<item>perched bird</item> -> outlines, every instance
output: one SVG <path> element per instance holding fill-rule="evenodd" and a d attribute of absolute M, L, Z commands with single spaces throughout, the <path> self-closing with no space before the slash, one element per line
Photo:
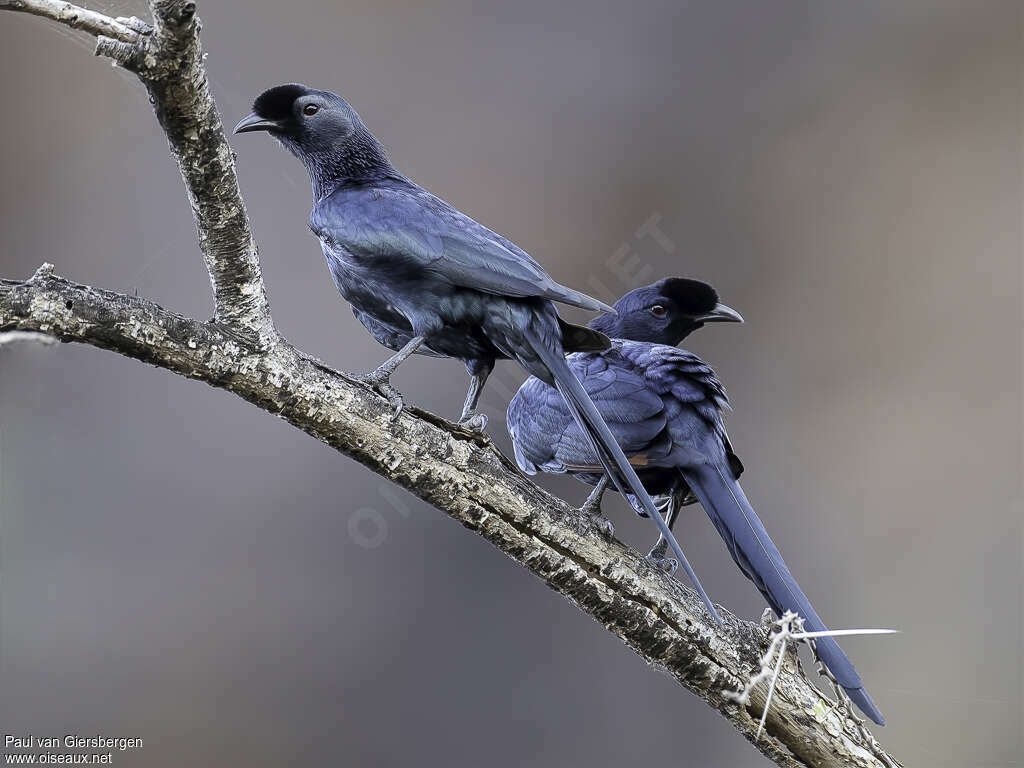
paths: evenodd
<path fill-rule="evenodd" d="M 791 610 L 802 616 L 806 632 L 827 630 L 797 583 L 737 482 L 742 466 L 734 453 L 723 424 L 723 412 L 729 408 L 725 390 L 711 368 L 695 355 L 675 347 L 689 332 L 710 321 L 741 321 L 738 313 L 718 303 L 717 294 L 706 284 L 670 278 L 626 294 L 615 306 L 618 315 L 599 317 L 590 324 L 614 339 L 609 350 L 571 355 L 568 360 L 650 494 L 669 497 L 668 517 L 672 518 L 691 492 L 708 514 L 740 569 L 753 581 L 777 616 Z M 509 404 L 507 419 L 518 465 L 526 472 L 569 473 L 597 487 L 585 506 L 589 515 L 599 510 L 604 468 L 557 393 L 540 378 L 529 378 Z M 815 639 L 816 653 L 856 705 L 876 723 L 885 723 L 848 657 L 831 636 Z M 660 540 L 649 557 L 664 565 L 665 544 Z"/>
<path fill-rule="evenodd" d="M 662 497 L 669 529 L 674 525 L 680 507 L 697 501 L 683 478 L 676 469 L 653 466 L 650 461 L 671 448 L 665 433 L 665 405 L 661 398 L 646 395 L 646 383 L 619 366 L 611 365 L 608 354 L 570 356 L 570 364 L 598 407 L 649 494 Z M 526 381 L 508 406 L 507 421 L 518 465 L 530 475 L 540 471 L 556 474 L 568 474 L 595 488 L 581 507 L 584 520 L 610 535 L 614 528 L 601 512 L 601 501 L 609 481 L 555 390 L 533 377 Z M 590 324 L 614 339 L 642 341 L 674 346 L 708 322 L 744 322 L 739 312 L 719 302 L 718 294 L 708 283 L 674 276 L 628 292 L 615 305 L 617 315 L 602 315 Z M 696 359 L 690 370 L 704 388 L 701 395 L 719 399 L 726 408 L 725 394 L 710 368 Z M 660 567 L 671 572 L 677 564 L 666 556 L 666 540 L 661 536 L 647 557 Z M 728 454 L 733 473 L 738 477 L 744 467 L 729 445 Z"/>
<path fill-rule="evenodd" d="M 627 487 L 663 534 L 715 620 L 721 620 L 681 550 L 590 397 L 568 367 L 566 351 L 607 349 L 610 340 L 600 331 L 567 323 L 559 317 L 554 302 L 588 309 L 615 312 L 609 306 L 557 283 L 521 249 L 450 206 L 395 170 L 381 146 L 349 104 L 337 94 L 288 83 L 267 90 L 254 101 L 252 113 L 236 124 L 235 132 L 266 131 L 302 161 L 310 174 L 314 203 L 309 226 L 319 239 L 336 287 L 371 334 L 398 353 L 363 378 L 401 410 L 402 398 L 388 382 L 393 371 L 422 346 L 431 354 L 463 360 L 473 379 L 462 415 L 468 417 L 497 358 L 513 358 L 535 377 L 557 388 L 573 418 L 594 447 L 595 457 L 621 492 Z"/>
<path fill-rule="evenodd" d="M 301 160 L 309 172 L 315 201 L 308 225 L 319 238 L 334 283 L 360 322 L 382 344 L 398 353 L 373 371 L 360 378 L 390 400 L 399 414 L 403 399 L 388 379 L 411 353 L 462 359 L 472 378 L 459 422 L 482 431 L 487 421 L 473 417 L 479 396 L 496 360 L 517 356 L 484 329 L 483 314 L 495 325 L 510 321 L 494 314 L 504 308 L 500 303 L 487 307 L 481 294 L 533 301 L 549 300 L 594 311 L 614 311 L 606 304 L 555 282 L 527 253 L 406 178 L 392 166 L 381 144 L 367 129 L 354 109 L 340 95 L 291 83 L 268 89 L 255 100 L 252 113 L 235 125 L 234 133 L 265 131 Z M 551 309 L 565 352 L 603 349 L 609 344 L 602 334 L 564 321 Z M 446 305 L 433 314 L 427 308 L 436 304 Z"/>

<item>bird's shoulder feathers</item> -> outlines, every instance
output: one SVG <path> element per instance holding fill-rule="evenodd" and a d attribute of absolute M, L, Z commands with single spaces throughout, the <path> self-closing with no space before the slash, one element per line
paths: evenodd
<path fill-rule="evenodd" d="M 539 264 L 512 242 L 488 229 L 422 188 L 404 180 L 387 179 L 370 184 L 342 186 L 316 204 L 310 218 L 310 227 L 328 246 L 340 246 L 357 259 L 372 259 L 376 257 L 401 258 L 455 286 L 501 296 L 542 298 L 595 311 L 614 311 L 605 304 L 555 282 Z"/>
<path fill-rule="evenodd" d="M 706 400 L 716 409 L 724 411 L 730 409 L 728 398 L 724 387 L 711 367 L 698 356 L 683 349 L 659 344 L 616 339 L 607 355 L 616 359 L 619 365 L 627 366 L 641 374 L 647 385 L 660 394 L 672 396 L 684 403 L 695 403 Z"/>
<path fill-rule="evenodd" d="M 599 472 L 588 438 L 583 435 L 558 390 L 531 376 L 522 386 L 508 406 L 507 423 L 512 438 L 517 462 L 522 469 L 531 474 L 539 470 L 551 473 L 579 470 L 586 467 Z M 573 374 L 578 378 L 627 455 L 648 448 L 665 426 L 664 400 L 645 383 L 642 373 L 600 353 L 576 353 L 567 358 Z"/>

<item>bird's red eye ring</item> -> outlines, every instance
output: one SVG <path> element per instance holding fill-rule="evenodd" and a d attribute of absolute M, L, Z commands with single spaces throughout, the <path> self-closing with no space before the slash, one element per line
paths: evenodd
<path fill-rule="evenodd" d="M 666 306 L 659 304 L 654 304 L 650 309 L 651 313 L 657 317 L 662 317 L 666 315 L 667 311 Z"/>
<path fill-rule="evenodd" d="M 308 104 L 302 110 L 304 115 L 310 116 L 315 115 L 319 110 L 319 106 L 315 104 Z"/>

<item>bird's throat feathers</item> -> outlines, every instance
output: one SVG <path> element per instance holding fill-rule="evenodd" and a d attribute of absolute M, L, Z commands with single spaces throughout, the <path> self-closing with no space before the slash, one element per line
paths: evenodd
<path fill-rule="evenodd" d="M 280 135 L 274 136 L 306 166 L 312 185 L 314 200 L 321 200 L 339 187 L 347 183 L 376 180 L 397 175 L 382 145 L 365 127 L 360 126 L 345 141 L 323 146 L 311 147 L 290 137 Z"/>

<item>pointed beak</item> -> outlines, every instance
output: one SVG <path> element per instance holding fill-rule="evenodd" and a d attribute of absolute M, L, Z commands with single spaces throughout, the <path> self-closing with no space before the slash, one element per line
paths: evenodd
<path fill-rule="evenodd" d="M 723 304 L 719 303 L 709 312 L 695 318 L 697 321 L 705 323 L 714 322 L 729 322 L 744 323 L 743 317 L 735 310 Z"/>
<path fill-rule="evenodd" d="M 251 113 L 238 122 L 233 131 L 234 134 L 257 131 L 268 131 L 277 128 L 278 124 L 274 121 L 265 119 L 255 113 Z"/>

